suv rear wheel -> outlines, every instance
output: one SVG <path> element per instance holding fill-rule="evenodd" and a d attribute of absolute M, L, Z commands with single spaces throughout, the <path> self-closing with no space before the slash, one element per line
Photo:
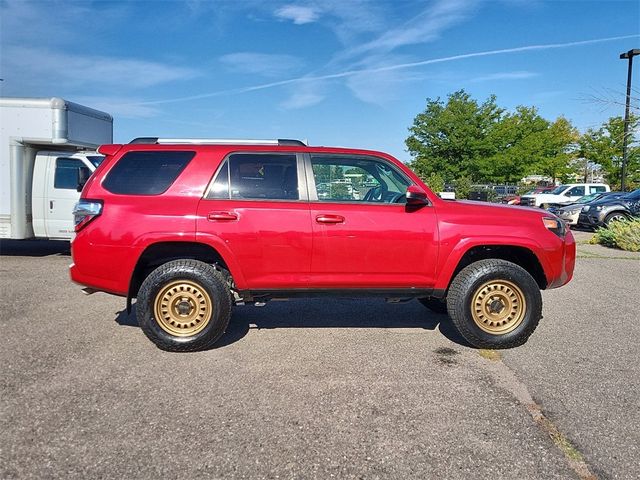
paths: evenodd
<path fill-rule="evenodd" d="M 505 260 L 490 259 L 475 262 L 461 270 L 454 279 L 449 289 L 447 300 L 448 311 L 453 323 L 463 337 L 474 346 L 480 348 L 511 348 L 524 344 L 537 326 L 542 316 L 542 300 L 539 287 L 533 277 L 521 267 Z"/>
<path fill-rule="evenodd" d="M 232 298 L 224 275 L 209 264 L 195 260 L 175 260 L 157 267 L 144 281 L 137 296 L 137 315 L 140 326 L 146 336 L 162 350 L 179 352 L 203 350 L 211 347 L 224 333 L 228 325 L 231 314 Z"/>

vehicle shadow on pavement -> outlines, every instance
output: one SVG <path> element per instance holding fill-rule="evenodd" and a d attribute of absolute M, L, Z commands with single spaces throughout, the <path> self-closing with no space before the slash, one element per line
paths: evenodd
<path fill-rule="evenodd" d="M 17 256 L 40 257 L 55 255 L 70 256 L 70 241 L 36 240 L 0 240 L 0 256 Z"/>
<path fill-rule="evenodd" d="M 425 308 L 417 301 L 395 304 L 390 304 L 381 299 L 298 299 L 285 302 L 272 301 L 263 307 L 256 307 L 251 305 L 235 307 L 228 327 L 222 338 L 214 345 L 213 349 L 221 348 L 240 341 L 253 329 L 306 328 L 368 328 L 402 329 L 417 328 L 434 331 L 438 329 L 441 334 L 452 342 L 462 346 L 474 348 L 462 338 L 446 315 L 435 313 Z M 131 314 L 127 314 L 125 310 L 119 312 L 116 321 L 119 325 L 125 326 L 138 327 L 134 303 Z"/>

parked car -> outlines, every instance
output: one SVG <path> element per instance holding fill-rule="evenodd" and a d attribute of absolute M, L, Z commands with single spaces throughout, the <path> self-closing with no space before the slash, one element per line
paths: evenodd
<path fill-rule="evenodd" d="M 578 221 L 578 218 L 583 206 L 606 198 L 606 199 L 611 200 L 625 195 L 625 192 L 603 192 L 601 193 L 596 193 L 584 196 L 579 199 L 574 203 L 567 205 L 552 205 L 547 210 L 560 218 L 568 225 L 577 225 Z"/>
<path fill-rule="evenodd" d="M 520 205 L 521 199 L 521 195 L 507 195 L 502 199 L 502 203 L 505 203 L 511 205 Z M 557 187 L 554 186 L 547 187 L 537 187 L 531 190 L 524 194 L 530 196 L 552 191 Z"/>
<path fill-rule="evenodd" d="M 636 217 L 640 217 L 640 189 L 636 190 L 614 199 L 606 198 L 590 204 L 583 206 L 579 215 L 578 225 L 591 228 L 606 227 L 615 221 L 625 220 Z"/>
<path fill-rule="evenodd" d="M 141 329 L 161 350 L 190 351 L 209 348 L 222 336 L 228 325 L 233 304 L 262 303 L 269 299 L 308 296 L 382 296 L 393 302 L 417 297 L 426 307 L 447 310 L 454 326 L 471 345 L 484 348 L 509 348 L 525 343 L 542 317 L 541 290 L 559 287 L 571 280 L 575 259 L 575 240 L 561 220 L 545 211 L 466 201 L 443 201 L 400 161 L 382 152 L 342 148 L 310 147 L 296 140 L 267 141 L 171 140 L 144 137 L 126 145 L 103 145 L 98 150 L 107 157 L 85 184 L 75 212 L 76 236 L 72 244 L 71 279 L 85 287 L 86 294 L 101 290 L 127 298 L 127 311 L 136 297 L 136 316 Z M 324 188 L 320 196 L 318 187 L 348 173 L 370 179 L 371 188 L 363 189 L 361 198 L 345 198 L 344 190 Z"/>
<path fill-rule="evenodd" d="M 527 206 L 544 207 L 550 204 L 569 204 L 588 194 L 606 192 L 610 191 L 609 185 L 604 184 L 582 183 L 560 185 L 550 192 L 546 193 L 527 195 L 521 197 L 520 205 Z"/>

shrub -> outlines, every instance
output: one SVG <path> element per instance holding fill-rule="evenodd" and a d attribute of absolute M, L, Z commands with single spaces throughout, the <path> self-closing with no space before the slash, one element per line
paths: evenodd
<path fill-rule="evenodd" d="M 633 219 L 635 220 L 621 221 L 612 223 L 608 228 L 602 228 L 597 230 L 590 243 L 598 243 L 608 247 L 618 248 L 629 251 L 636 252 L 640 252 L 640 219 Z"/>
<path fill-rule="evenodd" d="M 472 186 L 472 182 L 470 177 L 466 176 L 462 176 L 455 181 L 455 188 L 456 198 L 461 199 L 467 199 L 471 190 Z"/>
<path fill-rule="evenodd" d="M 423 179 L 433 192 L 437 194 L 438 193 L 444 191 L 445 187 L 445 183 L 444 179 L 440 174 L 433 172 L 425 179 Z"/>

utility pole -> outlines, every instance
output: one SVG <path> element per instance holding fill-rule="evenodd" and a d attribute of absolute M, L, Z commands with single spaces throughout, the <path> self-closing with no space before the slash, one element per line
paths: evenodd
<path fill-rule="evenodd" d="M 640 54 L 640 49 L 632 49 L 627 52 L 620 54 L 620 59 L 628 59 L 628 73 L 627 80 L 626 99 L 625 110 L 624 125 L 623 148 L 623 156 L 621 174 L 621 191 L 625 192 L 627 159 L 629 128 L 630 118 L 629 120 L 630 110 L 631 87 L 632 71 L 633 57 Z"/>

